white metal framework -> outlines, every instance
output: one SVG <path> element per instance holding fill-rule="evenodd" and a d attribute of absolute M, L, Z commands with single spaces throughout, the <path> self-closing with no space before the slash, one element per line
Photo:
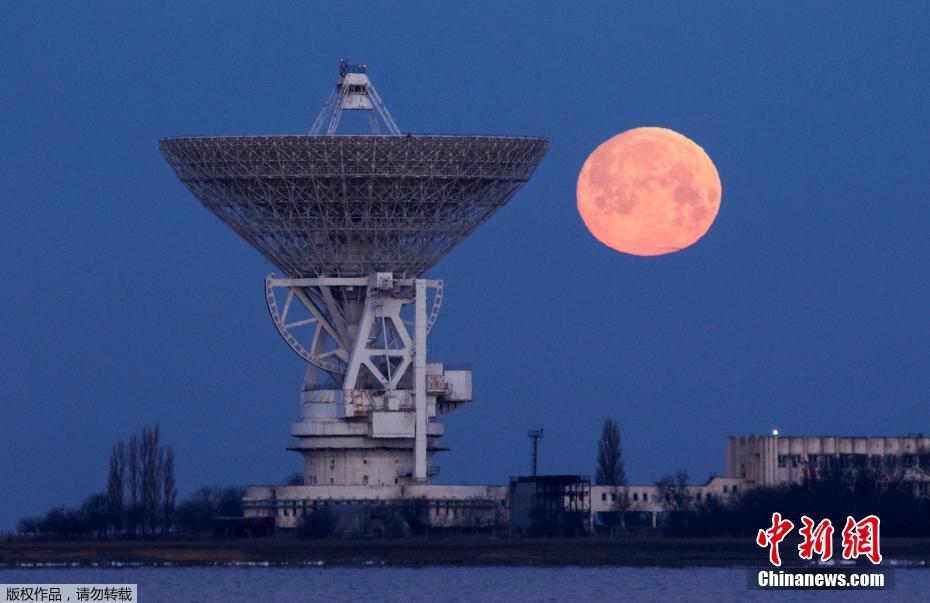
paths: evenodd
<path fill-rule="evenodd" d="M 305 379 L 306 405 L 336 405 L 328 414 L 347 419 L 374 417 L 380 413 L 397 413 L 401 432 L 414 438 L 414 461 L 413 478 L 419 482 L 427 479 L 427 421 L 443 410 L 434 403 L 431 414 L 427 406 L 426 337 L 428 329 L 427 291 L 441 292 L 442 281 L 421 279 L 394 279 L 392 273 L 377 273 L 368 278 L 266 278 L 266 296 L 271 314 L 282 336 L 309 364 Z M 430 314 L 434 321 L 441 301 L 441 295 L 433 294 Z M 310 343 L 302 344 L 294 333 L 303 327 Z M 299 306 L 309 317 L 287 320 Z M 279 308 L 277 290 L 285 291 L 283 305 Z M 412 322 L 404 316 L 409 306 L 413 307 Z M 342 432 L 336 426 L 328 425 L 330 435 Z M 435 394 L 442 398 L 446 392 L 444 383 Z M 398 435 L 396 420 L 390 435 Z M 313 450 L 314 446 L 309 441 L 304 449 Z M 341 433 L 351 437 L 352 430 Z M 377 436 L 378 428 L 369 435 Z M 322 398 L 316 392 L 326 392 Z"/>
<path fill-rule="evenodd" d="M 336 134 L 343 110 L 366 110 L 372 133 L 381 134 L 381 123 L 383 123 L 389 135 L 400 135 L 400 131 L 367 75 L 367 66 L 363 64 L 355 65 L 348 64 L 347 58 L 342 58 L 340 62 L 340 76 L 331 95 L 324 104 L 309 133 L 313 135 L 320 135 L 324 123 L 328 124 L 325 134 L 330 135 Z M 380 118 L 380 122 L 375 114 Z"/>
<path fill-rule="evenodd" d="M 365 277 L 375 272 L 386 271 L 412 278 L 430 268 L 507 202 L 527 181 L 548 148 L 545 139 L 533 138 L 457 136 L 336 136 L 270 136 L 174 138 L 161 141 L 161 150 L 181 180 L 202 203 L 290 277 L 321 276 Z"/>
<path fill-rule="evenodd" d="M 365 312 L 365 303 L 370 296 L 377 300 L 380 324 L 373 325 L 374 333 L 366 331 L 385 350 L 393 350 L 409 339 L 403 327 L 409 326 L 409 321 L 402 318 L 398 312 L 390 313 L 385 309 L 384 297 L 375 290 L 374 297 L 367 293 L 368 279 L 354 278 L 282 279 L 269 274 L 266 278 L 266 300 L 272 319 L 282 337 L 294 351 L 310 364 L 328 373 L 336 380 L 342 380 L 348 371 L 348 364 L 353 345 L 346 333 L 345 324 L 358 324 Z M 402 374 L 389 358 L 397 355 L 391 351 L 384 351 L 385 362 L 375 366 L 373 361 L 368 363 L 375 372 L 379 382 L 397 384 Z M 443 284 L 442 280 L 431 280 L 428 285 L 432 294 L 426 326 L 427 335 L 437 319 L 442 304 Z M 381 279 L 394 279 L 385 273 Z"/>
<path fill-rule="evenodd" d="M 543 138 L 402 135 L 361 65 L 350 65 L 342 59 L 339 81 L 307 136 L 174 137 L 160 141 L 161 151 L 179 178 L 206 207 L 284 272 L 283 279 L 269 274 L 265 282 L 267 304 L 276 328 L 289 346 L 307 362 L 300 417 L 291 430 L 304 459 L 306 485 L 396 485 L 425 482 L 437 469 L 429 464 L 443 430 L 438 417 L 471 399 L 471 371 L 450 369 L 427 359 L 427 336 L 437 318 L 443 297 L 442 281 L 421 278 L 423 274 L 508 201 L 527 182 L 549 146 Z M 343 110 L 367 111 L 373 135 L 336 135 Z"/>

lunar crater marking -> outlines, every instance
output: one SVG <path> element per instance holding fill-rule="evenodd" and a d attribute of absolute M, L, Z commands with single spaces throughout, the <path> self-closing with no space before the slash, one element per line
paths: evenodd
<path fill-rule="evenodd" d="M 584 222 L 593 235 L 604 244 L 621 252 L 645 256 L 669 253 L 692 245 L 707 232 L 719 211 L 721 186 L 717 170 L 703 149 L 689 139 L 673 131 L 661 128 L 638 128 L 620 134 L 603 143 L 589 156 L 579 175 L 577 187 L 578 208 Z"/>

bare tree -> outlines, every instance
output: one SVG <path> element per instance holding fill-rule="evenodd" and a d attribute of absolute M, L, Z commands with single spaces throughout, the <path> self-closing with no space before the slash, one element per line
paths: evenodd
<path fill-rule="evenodd" d="M 608 418 L 604 423 L 601 436 L 599 441 L 595 481 L 599 485 L 625 486 L 627 483 L 619 427 L 616 421 Z"/>
<path fill-rule="evenodd" d="M 684 511 L 690 509 L 691 503 L 691 495 L 689 489 L 689 477 L 687 471 L 683 470 L 678 470 L 674 476 L 670 475 L 664 477 L 656 483 L 660 500 L 664 501 L 665 507 L 671 511 Z"/>
<path fill-rule="evenodd" d="M 160 443 L 160 426 L 156 424 L 152 427 L 143 429 L 142 433 L 140 454 L 141 466 L 141 491 L 142 523 L 143 533 L 153 533 L 161 523 L 160 518 L 162 508 L 162 475 L 164 460 L 164 452 Z"/>
<path fill-rule="evenodd" d="M 131 534 L 135 534 L 137 530 L 140 518 L 142 472 L 140 458 L 140 445 L 138 437 L 134 436 L 129 439 L 127 447 L 127 462 L 128 496 L 129 506 L 127 510 L 127 524 L 128 530 Z"/>
<path fill-rule="evenodd" d="M 117 533 L 121 533 L 124 528 L 124 517 L 125 503 L 124 494 L 126 486 L 126 446 L 121 439 L 113 448 L 110 456 L 107 489 L 108 512 L 110 529 Z"/>
<path fill-rule="evenodd" d="M 177 493 L 176 488 L 174 470 L 174 455 L 173 450 L 170 446 L 165 452 L 162 476 L 162 492 L 163 508 L 162 519 L 163 523 L 162 532 L 167 533 L 174 522 L 174 517 Z"/>

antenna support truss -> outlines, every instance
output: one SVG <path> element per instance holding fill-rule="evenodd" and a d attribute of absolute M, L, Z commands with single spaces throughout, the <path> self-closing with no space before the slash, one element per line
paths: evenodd
<path fill-rule="evenodd" d="M 344 56 L 339 63 L 339 78 L 332 93 L 328 98 L 310 130 L 309 134 L 318 135 L 322 133 L 323 125 L 327 124 L 325 135 L 336 135 L 343 111 L 366 111 L 372 134 L 382 134 L 382 123 L 390 136 L 402 134 L 367 74 L 367 64 L 350 65 Z"/>

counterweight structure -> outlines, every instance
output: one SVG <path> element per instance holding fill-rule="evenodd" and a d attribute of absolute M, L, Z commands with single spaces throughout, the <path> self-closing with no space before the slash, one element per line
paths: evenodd
<path fill-rule="evenodd" d="M 427 336 L 436 321 L 443 298 L 443 282 L 422 275 L 510 199 L 530 177 L 549 146 L 544 138 L 402 135 L 368 77 L 365 66 L 341 62 L 339 81 L 308 135 L 168 138 L 159 143 L 163 154 L 181 180 L 204 205 L 285 273 L 266 277 L 265 290 L 270 315 L 284 340 L 308 364 L 301 396 L 301 414 L 290 430 L 303 457 L 305 485 L 365 486 L 426 483 L 435 470 L 431 462 L 444 428 L 437 418 L 471 399 L 471 373 L 427 361 Z M 372 135 L 337 135 L 343 111 L 368 111 Z"/>

